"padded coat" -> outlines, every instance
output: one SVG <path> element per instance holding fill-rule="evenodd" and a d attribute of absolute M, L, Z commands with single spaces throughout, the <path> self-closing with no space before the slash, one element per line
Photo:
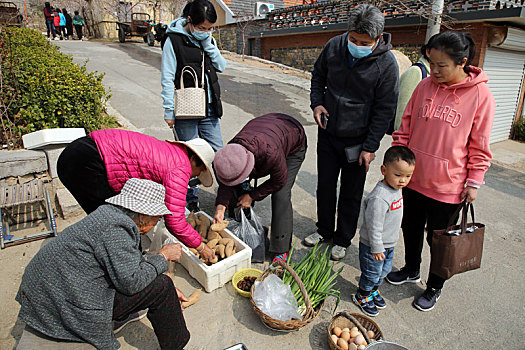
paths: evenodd
<path fill-rule="evenodd" d="M 110 187 L 114 192 L 119 193 L 128 179 L 132 178 L 147 179 L 163 185 L 166 189 L 165 204 L 174 215 L 164 215 L 167 230 L 188 247 L 195 248 L 201 244 L 203 238 L 186 221 L 184 216 L 188 182 L 192 174 L 191 166 L 185 146 L 167 141 L 160 141 L 154 137 L 135 132 L 116 129 L 95 130 L 88 135 L 96 142 L 101 157 L 106 167 L 107 175 Z"/>

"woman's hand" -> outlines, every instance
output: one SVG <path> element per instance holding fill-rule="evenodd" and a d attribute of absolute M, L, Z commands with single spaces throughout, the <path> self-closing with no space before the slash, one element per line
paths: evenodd
<path fill-rule="evenodd" d="M 198 251 L 200 252 L 200 256 L 207 262 L 211 262 L 214 258 L 215 256 L 215 252 L 205 244 L 203 243 L 201 244 L 204 246 L 204 250 L 200 251 L 201 248 L 202 250 L 202 247 L 198 247 L 197 250 Z"/>
<path fill-rule="evenodd" d="M 174 244 L 169 244 L 165 245 L 160 249 L 159 254 L 163 256 L 169 261 L 177 261 L 181 258 L 182 249 L 181 245 L 178 243 L 172 243 Z"/>
<path fill-rule="evenodd" d="M 463 191 L 461 194 L 461 199 L 464 200 L 466 199 L 467 203 L 472 203 L 477 197 L 477 193 L 478 189 L 473 187 L 467 186 Z"/>
<path fill-rule="evenodd" d="M 239 205 L 244 209 L 249 209 L 251 206 L 253 200 L 250 196 L 249 194 L 245 194 L 240 197 L 238 202 L 237 205 Z"/>
<path fill-rule="evenodd" d="M 175 286 L 176 290 L 178 299 L 180 303 L 189 301 L 187 297 L 183 294 L 183 292 L 176 287 Z"/>
<path fill-rule="evenodd" d="M 167 123 L 170 128 L 173 128 L 175 123 L 175 120 L 173 119 L 164 119 L 166 123 Z"/>
<path fill-rule="evenodd" d="M 212 223 L 214 224 L 221 223 L 223 222 L 226 208 L 226 206 L 219 204 L 217 206 L 213 221 Z"/>

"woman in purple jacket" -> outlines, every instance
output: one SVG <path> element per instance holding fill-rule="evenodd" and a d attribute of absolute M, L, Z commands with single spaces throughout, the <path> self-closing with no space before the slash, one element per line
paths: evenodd
<path fill-rule="evenodd" d="M 275 254 L 274 261 L 287 259 L 291 244 L 293 225 L 293 213 L 291 201 L 291 190 L 298 172 L 305 157 L 307 146 L 306 137 L 303 127 L 297 120 L 290 116 L 278 113 L 271 113 L 253 119 L 223 148 L 216 152 L 214 163 L 215 173 L 219 181 L 214 222 L 223 222 L 226 207 L 233 203 L 245 209 L 250 207 L 253 201 L 260 201 L 272 193 L 272 212 L 270 246 L 270 252 Z M 241 195 L 238 187 L 247 180 L 262 178 L 269 175 L 270 177 L 264 183 Z"/>

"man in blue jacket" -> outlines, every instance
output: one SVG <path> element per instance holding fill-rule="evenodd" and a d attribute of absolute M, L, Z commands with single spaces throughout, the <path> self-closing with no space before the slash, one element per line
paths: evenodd
<path fill-rule="evenodd" d="M 361 4 L 349 12 L 348 32 L 332 38 L 323 49 L 314 66 L 311 82 L 311 92 L 310 96 L 314 119 L 318 125 L 317 164 L 318 169 L 317 210 L 318 217 L 317 231 L 305 238 L 305 245 L 313 245 L 324 239 L 333 239 L 332 258 L 336 260 L 342 259 L 355 234 L 367 171 L 377 149 L 395 114 L 398 95 L 398 67 L 391 49 L 389 33 L 383 33 L 384 25 L 384 18 L 380 10 L 369 4 Z M 341 183 L 338 201 L 336 191 L 339 174 Z M 337 228 L 335 224 L 337 202 Z"/>

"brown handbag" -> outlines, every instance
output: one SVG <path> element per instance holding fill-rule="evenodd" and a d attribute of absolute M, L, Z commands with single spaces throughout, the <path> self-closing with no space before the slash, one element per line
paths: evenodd
<path fill-rule="evenodd" d="M 472 203 L 468 204 L 464 201 L 450 220 L 446 230 L 433 230 L 431 253 L 431 264 L 430 271 L 446 280 L 456 274 L 479 268 L 481 263 L 484 237 L 485 225 L 480 223 L 476 223 L 474 217 L 474 208 Z M 462 212 L 460 225 L 451 225 L 458 216 L 461 210 Z M 470 208 L 472 222 L 467 224 L 467 214 Z"/>

